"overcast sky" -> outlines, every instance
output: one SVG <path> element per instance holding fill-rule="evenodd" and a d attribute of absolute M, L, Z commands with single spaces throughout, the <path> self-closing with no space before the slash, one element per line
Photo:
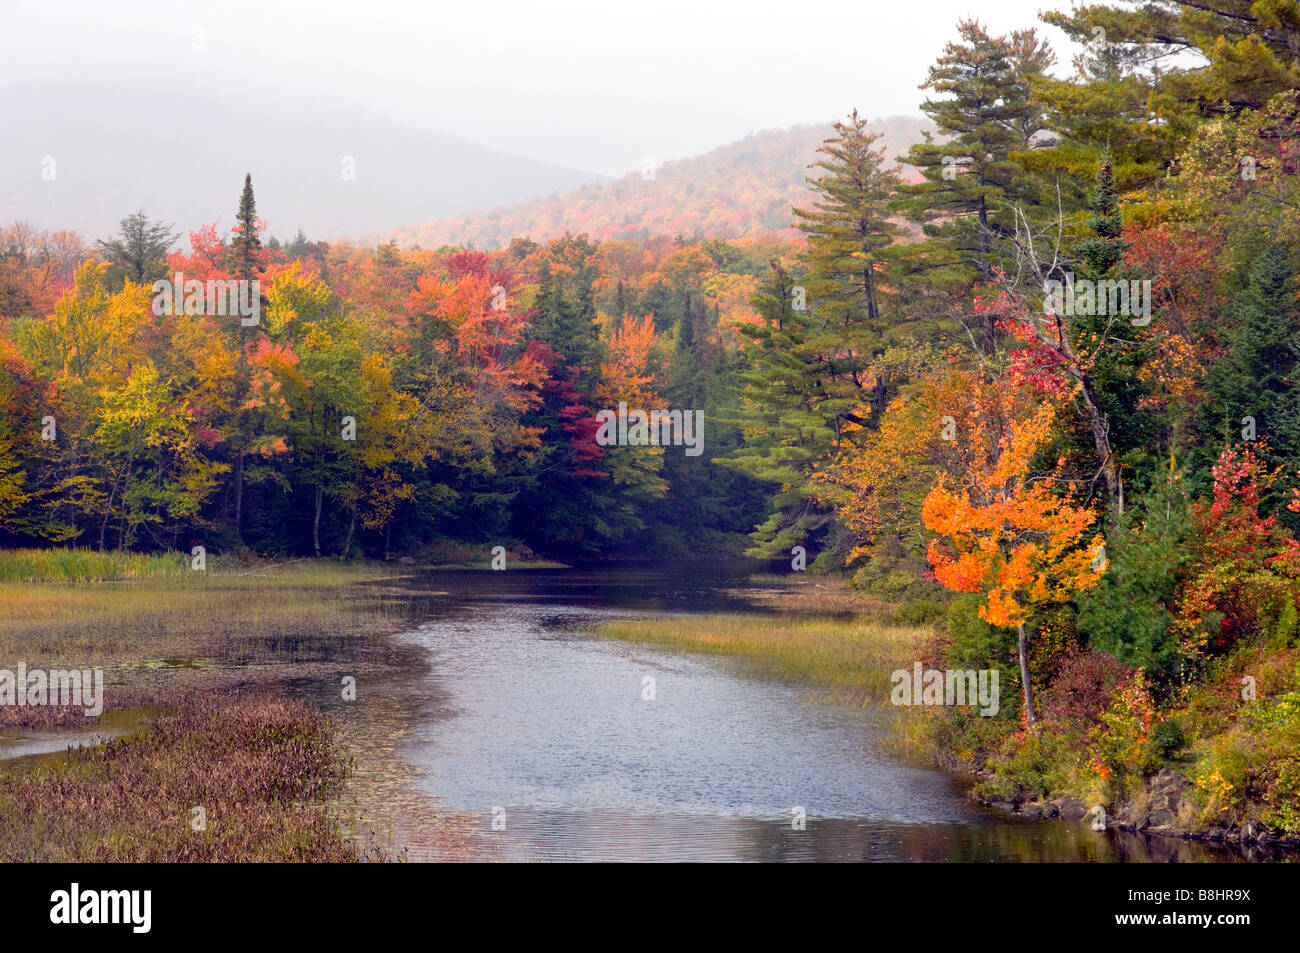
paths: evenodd
<path fill-rule="evenodd" d="M 961 16 L 976 14 L 996 32 L 1036 25 L 1051 39 L 1067 69 L 1072 53 L 1062 34 L 1037 22 L 1039 9 L 1070 9 L 1069 0 L 1005 0 L 983 5 L 966 0 L 746 0 L 740 3 L 703 0 L 476 0 L 397 2 L 393 0 L 235 0 L 219 3 L 173 0 L 0 0 L 0 85 L 116 76 L 210 87 L 263 86 L 290 100 L 307 96 L 327 103 L 346 101 L 412 124 L 448 132 L 508 151 L 613 175 L 640 168 L 647 155 L 659 161 L 697 154 L 761 129 L 836 118 L 856 107 L 867 115 L 917 114 L 924 95 L 917 87 Z M 111 103 L 111 83 L 103 83 L 103 104 Z"/>

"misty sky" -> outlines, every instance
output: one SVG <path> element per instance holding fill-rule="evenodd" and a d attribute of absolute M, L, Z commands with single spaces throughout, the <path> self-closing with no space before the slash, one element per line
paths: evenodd
<path fill-rule="evenodd" d="M 198 84 L 216 91 L 235 85 L 265 87 L 278 101 L 348 102 L 412 124 L 455 134 L 507 151 L 612 175 L 640 168 L 646 155 L 660 161 L 701 153 L 760 129 L 838 118 L 855 106 L 868 116 L 919 113 L 924 75 L 962 15 L 977 14 L 995 31 L 1037 25 L 1056 47 L 1063 71 L 1074 52 L 1060 33 L 1037 22 L 1039 9 L 1069 9 L 1069 0 L 999 0 L 994 6 L 963 0 L 848 2 L 844 0 L 589 2 L 554 0 L 434 0 L 425 3 L 366 0 L 187 2 L 183 0 L 0 0 L 0 86 L 55 80 L 120 77 L 171 84 Z M 100 86 L 110 104 L 112 82 Z"/>

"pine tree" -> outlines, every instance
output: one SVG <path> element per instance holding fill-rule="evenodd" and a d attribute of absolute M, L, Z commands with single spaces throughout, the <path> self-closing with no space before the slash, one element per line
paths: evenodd
<path fill-rule="evenodd" d="M 237 224 L 236 233 L 231 243 L 230 252 L 232 266 L 231 270 L 239 280 L 252 281 L 261 269 L 262 244 L 258 232 L 258 224 L 255 199 L 251 182 L 251 173 L 247 173 L 236 218 Z"/>
<path fill-rule="evenodd" d="M 1053 11 L 1042 14 L 1043 21 L 1058 27 L 1078 43 L 1094 41 L 1099 27 L 1121 66 L 1151 72 L 1152 63 L 1160 66 L 1154 77 L 1151 103 L 1159 108 L 1160 122 L 1182 124 L 1176 114 L 1204 116 L 1259 108 L 1281 91 L 1300 89 L 1300 22 L 1295 5 L 1287 0 L 1265 0 L 1260 4 L 1247 0 L 1153 0 L 1121 7 L 1105 4 L 1082 5 L 1069 12 Z M 1182 55 L 1190 51 L 1201 55 L 1183 59 Z"/>
<path fill-rule="evenodd" d="M 840 438 L 849 415 L 858 405 L 858 399 L 832 396 L 827 387 L 828 368 L 820 322 L 809 309 L 796 310 L 796 282 L 779 262 L 773 262 L 770 276 L 752 302 L 761 321 L 737 327 L 751 342 L 744 348 L 750 366 L 737 374 L 740 407 L 722 421 L 741 430 L 745 444 L 719 463 L 774 486 L 771 515 L 754 530 L 750 554 L 760 556 L 788 553 L 792 545 L 806 545 L 826 529 L 831 519 L 829 510 L 817 502 L 807 477 L 815 462 L 828 456 Z"/>
<path fill-rule="evenodd" d="M 922 226 L 930 240 L 916 250 L 921 260 L 912 267 L 932 282 L 946 270 L 962 292 L 977 280 L 988 281 L 1002 251 L 1002 241 L 1016 232 L 1012 205 L 1033 209 L 1046 200 L 1044 184 L 1018 161 L 1016 154 L 1036 147 L 1035 136 L 1046 128 L 1044 110 L 1033 91 L 1033 84 L 1055 60 L 1049 46 L 1031 30 L 993 38 L 977 20 L 962 20 L 958 25 L 961 42 L 947 44 L 922 87 L 945 97 L 926 100 L 922 107 L 946 141 L 937 144 L 928 133 L 924 143 L 913 146 L 905 161 L 921 170 L 925 182 L 904 188 L 905 196 L 896 207 Z M 991 347 L 992 328 L 985 331 Z"/>
<path fill-rule="evenodd" d="M 808 236 L 806 302 L 817 312 L 827 358 L 826 384 L 848 397 L 866 389 L 874 411 L 883 409 L 887 385 L 883 375 L 872 370 L 872 361 L 885 352 L 889 329 L 882 278 L 885 249 L 893 243 L 902 229 L 888 218 L 888 207 L 901 183 L 896 168 L 885 168 L 883 147 L 875 146 L 881 135 L 870 131 L 855 109 L 847 123 L 836 122 L 834 136 L 824 141 L 815 167 L 823 174 L 808 181 L 815 197 L 810 208 L 793 208 L 797 227 Z"/>

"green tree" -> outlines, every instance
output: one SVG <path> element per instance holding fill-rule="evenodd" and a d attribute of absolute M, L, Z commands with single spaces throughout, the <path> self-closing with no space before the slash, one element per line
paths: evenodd
<path fill-rule="evenodd" d="M 1034 81 L 1055 61 L 1051 49 L 1031 29 L 995 38 L 976 20 L 959 21 L 960 41 L 948 43 L 922 86 L 942 97 L 925 100 L 921 109 L 935 122 L 940 142 L 927 133 L 925 142 L 912 147 L 904 161 L 920 170 L 925 181 L 905 188 L 896 208 L 922 226 L 929 240 L 907 251 L 907 269 L 922 282 L 947 285 L 950 294 L 964 296 L 976 281 L 989 281 L 995 265 L 1009 254 L 1006 244 L 1016 231 L 1015 207 L 1028 210 L 1056 204 L 1045 183 L 1018 161 L 1018 154 L 1034 148 L 1047 125 L 1044 107 L 1034 92 Z M 982 328 L 982 347 L 991 353 L 997 336 L 991 322 Z"/>
<path fill-rule="evenodd" d="M 887 377 L 871 364 L 885 352 L 890 328 L 881 273 L 885 265 L 884 250 L 894 242 L 902 229 L 889 219 L 889 204 L 901 184 L 895 168 L 885 168 L 883 147 L 875 146 L 881 135 L 870 131 L 855 109 L 847 123 L 836 122 L 833 136 L 823 143 L 813 167 L 823 174 L 809 179 L 813 200 L 808 208 L 794 207 L 796 226 L 808 236 L 805 285 L 806 303 L 816 311 L 817 324 L 826 340 L 822 349 L 828 362 L 824 379 L 851 400 L 863 390 L 875 415 L 883 409 L 888 389 Z M 852 422 L 864 422 L 857 414 Z"/>
<path fill-rule="evenodd" d="M 830 510 L 818 502 L 807 478 L 816 462 L 828 457 L 860 410 L 860 395 L 850 395 L 832 379 L 837 370 L 834 336 L 823 332 L 823 322 L 807 308 L 797 308 L 797 283 L 781 263 L 773 260 L 771 274 L 752 301 L 760 320 L 738 325 L 736 330 L 748 339 L 745 349 L 748 367 L 737 373 L 736 409 L 724 416 L 724 422 L 741 430 L 745 442 L 730 456 L 716 461 L 773 487 L 770 516 L 754 529 L 751 554 L 765 557 L 788 552 L 793 545 L 806 545 L 826 532 L 832 519 Z"/>
<path fill-rule="evenodd" d="M 1092 4 L 1067 12 L 1044 12 L 1042 20 L 1058 27 L 1077 41 L 1087 43 L 1100 36 L 1113 47 L 1112 54 L 1118 66 L 1142 68 L 1154 75 L 1153 105 L 1167 122 L 1173 112 L 1193 112 L 1201 116 L 1260 108 L 1279 92 L 1300 89 L 1300 8 L 1291 0 L 1146 0 L 1119 5 Z"/>
<path fill-rule="evenodd" d="M 1296 302 L 1295 271 L 1286 248 L 1275 244 L 1267 246 L 1249 267 L 1238 291 L 1233 296 L 1224 319 L 1226 353 L 1210 367 L 1206 382 L 1207 399 L 1202 407 L 1202 428 L 1206 443 L 1201 449 L 1202 469 L 1206 472 L 1224 446 L 1251 440 L 1252 435 L 1267 444 L 1261 455 L 1271 466 L 1281 466 L 1292 474 L 1300 468 L 1300 309 Z M 1286 499 L 1277 487 L 1264 494 L 1263 510 L 1277 512 L 1292 525 L 1296 518 L 1281 508 Z"/>
<path fill-rule="evenodd" d="M 230 270 L 238 279 L 249 281 L 255 279 L 263 266 L 262 245 L 259 234 L 260 228 L 256 213 L 256 203 L 251 182 L 251 173 L 247 173 L 236 216 L 236 232 L 230 244 Z"/>
<path fill-rule="evenodd" d="M 166 255 L 175 244 L 178 234 L 171 226 L 151 221 L 142 209 L 120 221 L 118 237 L 97 241 L 101 253 L 111 266 L 105 280 L 110 290 L 119 290 L 127 280 L 148 286 L 167 275 Z"/>

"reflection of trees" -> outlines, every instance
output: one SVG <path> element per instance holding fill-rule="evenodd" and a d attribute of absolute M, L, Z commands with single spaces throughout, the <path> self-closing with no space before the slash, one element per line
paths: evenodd
<path fill-rule="evenodd" d="M 1085 825 L 1058 821 L 1034 822 L 1011 819 L 974 824 L 903 824 L 862 819 L 821 819 L 809 816 L 806 831 L 793 831 L 787 821 L 744 821 L 747 846 L 737 852 L 742 859 L 767 862 L 798 861 L 841 862 L 1015 862 L 1019 863 L 1114 862 L 1182 863 L 1250 859 L 1273 859 L 1257 846 L 1244 849 L 1254 855 L 1246 858 L 1242 851 L 1213 848 L 1200 842 L 1121 831 L 1093 832 Z"/>

